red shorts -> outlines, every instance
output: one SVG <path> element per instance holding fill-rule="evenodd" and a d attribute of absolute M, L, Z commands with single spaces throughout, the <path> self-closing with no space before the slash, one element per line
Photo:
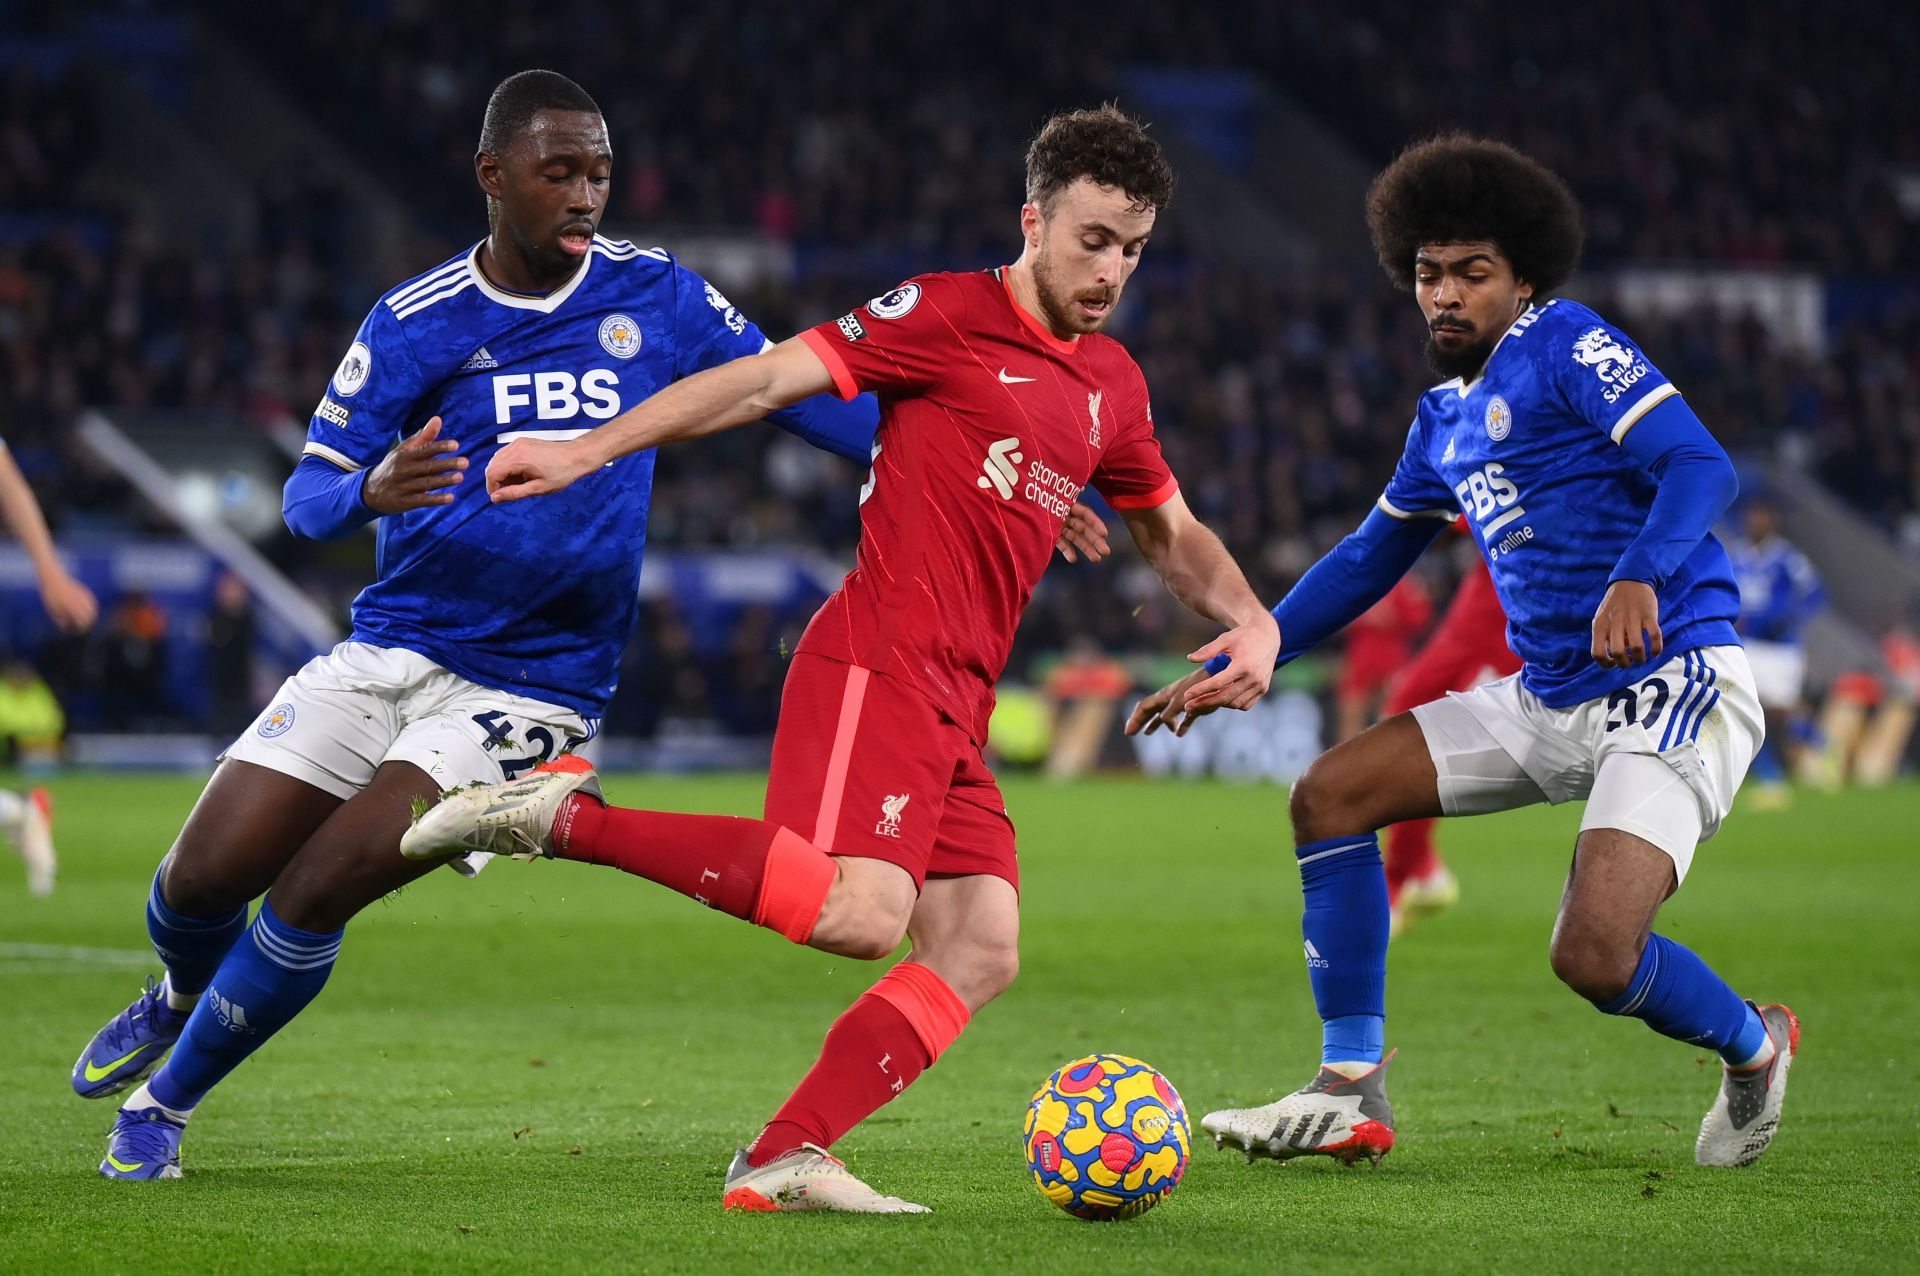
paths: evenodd
<path fill-rule="evenodd" d="M 803 651 L 792 659 L 784 686 L 765 805 L 765 818 L 790 828 L 831 854 L 881 859 L 907 870 L 919 888 L 927 878 L 992 874 L 1019 888 L 1014 831 L 996 782 L 972 739 L 916 689 L 887 675 Z"/>
<path fill-rule="evenodd" d="M 1482 570 L 1465 577 L 1451 606 L 1423 648 L 1397 672 L 1389 687 L 1386 712 L 1391 715 L 1440 698 L 1450 691 L 1463 691 L 1488 678 L 1502 677 L 1517 671 L 1522 664 L 1506 645 L 1506 618 L 1490 580 Z"/>
<path fill-rule="evenodd" d="M 1365 700 L 1387 685 L 1408 659 L 1412 645 L 1398 634 L 1389 637 L 1366 635 L 1349 638 L 1335 693 L 1342 701 Z"/>

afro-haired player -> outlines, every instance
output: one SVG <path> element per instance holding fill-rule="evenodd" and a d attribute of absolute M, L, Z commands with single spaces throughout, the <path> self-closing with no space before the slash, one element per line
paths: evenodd
<path fill-rule="evenodd" d="M 1751 673 L 1733 626 L 1740 604 L 1726 552 L 1709 532 L 1738 487 L 1731 463 L 1676 390 L 1624 334 L 1582 304 L 1549 298 L 1576 266 L 1582 237 L 1577 206 L 1558 177 L 1505 144 L 1448 134 L 1409 148 L 1372 185 L 1367 206 L 1376 253 L 1392 280 L 1413 292 L 1429 325 L 1428 360 L 1444 381 L 1423 395 L 1400 462 L 1366 522 L 1310 570 L 1275 610 L 1287 659 L 1338 630 L 1381 596 L 1458 513 L 1471 524 L 1505 610 L 1521 673 L 1395 716 L 1321 756 L 1292 790 L 1290 810 L 1305 898 L 1303 925 L 1308 974 L 1325 1029 L 1322 1068 L 1309 1086 L 1266 1107 L 1210 1113 L 1203 1127 L 1257 1155 L 1381 1156 L 1394 1144 L 1382 1046 L 1388 905 L 1375 831 L 1397 821 L 1588 800 L 1550 948 L 1554 973 L 1603 1013 L 1637 1017 L 1662 1034 L 1716 1051 L 1726 1063 L 1719 1095 L 1701 1126 L 1695 1157 L 1702 1165 L 1746 1165 L 1766 1150 L 1778 1121 L 1799 1026 L 1787 1008 L 1746 1003 L 1692 951 L 1650 930 L 1657 910 L 1683 879 L 1698 843 L 1717 832 L 1764 731 Z M 1128 729 L 1180 722 L 1193 713 L 1183 678 L 1140 704 Z"/>
<path fill-rule="evenodd" d="M 595 492 L 601 465 L 624 454 L 738 425 L 823 390 L 879 392 L 883 405 L 856 566 L 801 639 L 784 687 L 763 820 L 605 808 L 584 764 L 449 798 L 406 837 L 402 850 L 424 856 L 489 847 L 613 865 L 826 952 L 870 960 L 888 958 L 906 934 L 913 949 L 831 1026 L 815 1066 L 728 1171 L 722 1202 L 731 1209 L 920 1212 L 923 1207 L 872 1191 L 826 1151 L 840 1136 L 911 1084 L 1016 975 L 1019 920 L 1014 830 L 982 751 L 997 678 L 1068 505 L 1089 481 L 1121 512 L 1148 562 L 1188 607 L 1231 628 L 1194 657 L 1231 650 L 1233 662 L 1195 695 L 1243 708 L 1267 690 L 1280 635 L 1219 540 L 1193 517 L 1159 451 L 1142 374 L 1120 343 L 1100 333 L 1138 263 L 1174 179 L 1159 148 L 1133 120 L 1111 107 L 1054 116 L 1029 149 L 1021 258 L 993 272 L 924 275 L 765 354 L 691 378 L 574 443 L 521 442 L 498 456 L 486 476 L 498 499 Z"/>

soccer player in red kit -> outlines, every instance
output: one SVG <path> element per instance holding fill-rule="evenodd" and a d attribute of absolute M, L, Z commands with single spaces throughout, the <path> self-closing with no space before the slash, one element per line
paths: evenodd
<path fill-rule="evenodd" d="M 1389 683 L 1385 712 L 1388 717 L 1518 671 L 1521 663 L 1506 644 L 1506 619 L 1485 563 L 1476 555 L 1461 579 L 1450 604 L 1425 644 Z M 1393 824 L 1382 838 L 1390 908 L 1390 933 L 1396 935 L 1420 917 L 1444 910 L 1458 900 L 1459 884 L 1439 856 L 1433 837 L 1437 820 L 1425 819 Z"/>
<path fill-rule="evenodd" d="M 993 272 L 924 275 L 770 350 L 685 379 L 617 418 L 568 442 L 519 440 L 497 454 L 486 475 L 495 500 L 514 500 L 607 479 L 601 468 L 614 457 L 740 425 L 814 393 L 875 391 L 883 407 L 870 476 L 861 492 L 862 535 L 855 568 L 809 624 L 786 678 L 763 820 L 606 808 L 585 761 L 564 757 L 515 784 L 451 795 L 419 822 L 402 849 L 418 859 L 482 848 L 613 865 L 826 952 L 878 961 L 910 936 L 913 949 L 832 1025 L 815 1066 L 728 1172 L 722 1202 L 731 1209 L 921 1212 L 923 1207 L 872 1191 L 825 1149 L 912 1082 L 1016 975 L 1019 883 L 1012 823 L 980 750 L 1015 629 L 1076 497 L 1089 482 L 1120 512 L 1147 560 L 1182 603 L 1229 629 L 1191 658 L 1230 653 L 1231 664 L 1195 689 L 1208 703 L 1244 709 L 1265 693 L 1279 647 L 1278 629 L 1219 540 L 1190 513 L 1156 441 L 1143 375 L 1119 343 L 1101 334 L 1173 189 L 1171 167 L 1137 123 L 1111 106 L 1051 118 L 1029 147 L 1021 258 Z"/>

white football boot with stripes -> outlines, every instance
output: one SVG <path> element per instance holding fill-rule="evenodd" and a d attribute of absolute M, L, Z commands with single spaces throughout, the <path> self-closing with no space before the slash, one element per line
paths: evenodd
<path fill-rule="evenodd" d="M 850 1173 L 842 1162 L 815 1145 L 806 1144 L 758 1168 L 748 1166 L 746 1148 L 737 1150 L 724 1181 L 723 1209 L 755 1212 L 824 1211 L 876 1214 L 931 1214 L 929 1207 L 879 1193 Z"/>
<path fill-rule="evenodd" d="M 518 779 L 499 784 L 470 787 L 445 794 L 439 803 L 426 811 L 402 837 L 400 848 L 405 857 L 415 860 L 432 860 L 476 852 L 505 855 L 525 860 L 553 856 L 553 828 L 565 798 L 580 790 L 600 799 L 601 791 L 593 767 L 582 757 L 564 753 Z"/>
<path fill-rule="evenodd" d="M 1768 1149 L 1777 1129 L 1784 1102 L 1788 1073 L 1800 1043 L 1800 1026 L 1796 1016 L 1785 1005 L 1771 1004 L 1756 1007 L 1776 1051 L 1772 1060 L 1764 1066 L 1745 1069 L 1724 1068 L 1721 1090 L 1702 1124 L 1696 1145 L 1696 1162 L 1704 1167 L 1740 1167 L 1749 1165 Z"/>
<path fill-rule="evenodd" d="M 1393 1148 L 1395 1140 L 1393 1118 L 1384 1083 L 1386 1069 L 1395 1056 L 1395 1050 L 1369 1071 L 1354 1079 L 1325 1066 L 1308 1086 L 1273 1103 L 1258 1108 L 1221 1110 L 1203 1116 L 1202 1128 L 1214 1137 L 1217 1148 L 1231 1144 L 1242 1149 L 1249 1161 L 1261 1156 L 1283 1160 L 1306 1155 L 1329 1155 L 1349 1164 L 1364 1157 L 1375 1165 Z"/>

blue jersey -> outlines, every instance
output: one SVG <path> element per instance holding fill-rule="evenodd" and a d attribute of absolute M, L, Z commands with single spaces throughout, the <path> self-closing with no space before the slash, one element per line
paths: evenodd
<path fill-rule="evenodd" d="M 1815 569 L 1801 551 L 1777 535 L 1758 543 L 1738 538 L 1728 546 L 1743 604 L 1737 627 L 1742 636 L 1762 641 L 1797 645 L 1806 622 L 1825 602 L 1824 587 Z"/>
<path fill-rule="evenodd" d="M 351 471 L 373 467 L 402 439 L 436 416 L 470 465 L 450 504 L 380 519 L 377 579 L 354 600 L 352 639 L 416 651 L 470 681 L 600 716 L 614 691 L 619 655 L 633 627 L 655 462 L 652 450 L 628 455 L 560 492 L 540 499 L 495 505 L 488 500 L 483 470 L 498 447 L 518 437 L 571 438 L 608 421 L 679 378 L 765 349 L 769 342 L 717 290 L 663 252 L 597 236 L 580 270 L 565 286 L 546 296 L 517 295 L 494 286 L 478 267 L 479 246 L 388 292 L 366 318 L 313 415 L 305 451 Z"/>
<path fill-rule="evenodd" d="M 1454 379 L 1424 393 L 1404 453 L 1379 505 L 1397 517 L 1466 514 L 1508 617 L 1508 644 L 1523 661 L 1522 684 L 1546 705 L 1560 709 L 1597 698 L 1644 676 L 1645 669 L 1606 669 L 1591 657 L 1591 624 L 1620 557 L 1646 524 L 1656 486 L 1652 476 L 1618 445 L 1637 421 L 1678 390 L 1617 330 L 1584 305 L 1561 299 L 1530 308 L 1509 327 L 1472 383 Z M 1734 641 L 1739 598 L 1726 552 L 1709 533 L 1658 591 L 1666 655 Z"/>

